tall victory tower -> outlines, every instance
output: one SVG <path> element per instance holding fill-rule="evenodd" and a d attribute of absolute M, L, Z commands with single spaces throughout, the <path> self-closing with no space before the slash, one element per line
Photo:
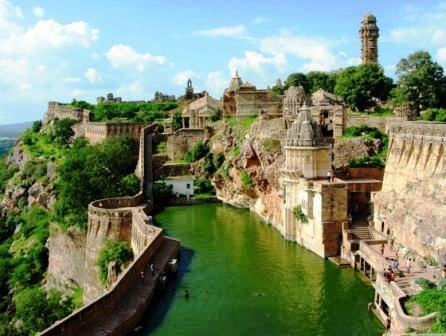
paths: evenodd
<path fill-rule="evenodd" d="M 376 23 L 377 21 L 375 16 L 371 14 L 366 14 L 362 19 L 361 23 L 360 34 L 361 43 L 362 63 L 366 63 L 371 62 L 378 63 L 378 47 L 379 29 Z"/>

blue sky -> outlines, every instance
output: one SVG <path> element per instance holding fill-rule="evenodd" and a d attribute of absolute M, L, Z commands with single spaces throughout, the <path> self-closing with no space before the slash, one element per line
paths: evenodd
<path fill-rule="evenodd" d="M 359 63 L 360 54 L 358 32 L 361 16 L 370 11 L 377 16 L 381 34 L 379 46 L 380 60 L 388 75 L 393 76 L 394 67 L 401 58 L 416 50 L 425 49 L 442 65 L 446 65 L 446 2 L 425 0 L 421 1 L 380 0 L 370 1 L 345 0 L 329 1 L 268 1 L 231 1 L 187 1 L 99 0 L 95 1 L 35 0 L 0 0 L 0 124 L 41 119 L 49 100 L 68 102 L 74 98 L 94 102 L 97 96 L 112 92 L 126 99 L 151 99 L 156 90 L 178 95 L 183 93 L 187 78 L 191 77 L 197 91 L 206 89 L 215 97 L 220 97 L 234 70 L 238 69 L 242 78 L 262 88 L 273 84 L 277 78 L 285 79 L 290 72 L 317 70 L 332 70 Z"/>

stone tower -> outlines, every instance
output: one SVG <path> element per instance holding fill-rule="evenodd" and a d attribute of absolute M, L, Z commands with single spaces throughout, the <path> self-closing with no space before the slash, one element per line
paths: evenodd
<path fill-rule="evenodd" d="M 379 29 L 377 25 L 377 21 L 375 16 L 371 14 L 366 14 L 362 19 L 361 23 L 361 27 L 359 32 L 361 41 L 361 54 L 362 63 L 366 63 L 371 62 L 378 63 L 378 47 Z"/>
<path fill-rule="evenodd" d="M 194 90 L 193 88 L 191 79 L 188 79 L 187 84 L 186 90 L 185 93 L 185 99 L 192 100 L 194 95 Z"/>

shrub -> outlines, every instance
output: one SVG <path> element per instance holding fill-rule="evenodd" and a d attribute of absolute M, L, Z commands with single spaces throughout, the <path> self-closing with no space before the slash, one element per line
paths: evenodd
<path fill-rule="evenodd" d="M 415 282 L 417 282 L 415 283 L 421 287 L 421 288 L 426 289 L 431 289 L 436 287 L 434 283 L 427 279 L 423 278 L 417 278 Z"/>
<path fill-rule="evenodd" d="M 364 156 L 356 159 L 353 159 L 349 160 L 348 167 L 351 168 L 361 168 L 365 167 L 374 168 L 384 168 L 385 164 L 383 160 L 379 157 L 375 156 L 369 157 Z"/>
<path fill-rule="evenodd" d="M 210 180 L 205 178 L 201 179 L 200 180 L 199 178 L 194 180 L 194 193 L 199 194 L 210 194 L 214 195 L 215 193 L 215 189 Z"/>
<path fill-rule="evenodd" d="M 240 176 L 242 184 L 245 189 L 252 189 L 253 187 L 253 183 L 252 179 L 250 175 L 247 171 L 243 170 L 240 171 Z"/>
<path fill-rule="evenodd" d="M 31 128 L 32 132 L 37 133 L 41 130 L 42 126 L 42 121 L 40 120 L 33 122 L 33 124 Z"/>
<path fill-rule="evenodd" d="M 98 255 L 97 261 L 97 265 L 99 268 L 99 277 L 102 284 L 106 284 L 108 273 L 108 266 L 110 262 L 116 262 L 118 269 L 121 270 L 133 259 L 133 253 L 131 248 L 128 243 L 124 241 L 110 240 L 105 245 L 100 251 Z"/>
<path fill-rule="evenodd" d="M 56 143 L 63 146 L 67 144 L 69 139 L 74 135 L 74 131 L 73 131 L 72 127 L 76 122 L 77 121 L 65 118 L 60 120 L 56 119 L 54 122 L 53 128 L 51 133 L 50 135 L 50 139 Z"/>
<path fill-rule="evenodd" d="M 219 152 L 215 154 L 213 158 L 213 163 L 215 168 L 218 169 L 222 166 L 225 160 L 224 154 L 220 152 Z"/>
<path fill-rule="evenodd" d="M 268 138 L 264 139 L 263 139 L 261 143 L 263 149 L 269 152 L 275 152 L 280 151 L 281 147 L 281 144 L 279 140 Z"/>
<path fill-rule="evenodd" d="M 215 122 L 221 119 L 221 111 L 219 110 L 215 111 L 212 111 L 211 114 L 210 118 L 212 122 Z"/>
<path fill-rule="evenodd" d="M 210 149 L 208 145 L 201 141 L 199 141 L 193 146 L 191 150 L 186 153 L 184 158 L 186 162 L 191 163 L 195 162 L 206 156 L 210 151 Z"/>
<path fill-rule="evenodd" d="M 299 206 L 297 206 L 293 208 L 293 214 L 296 219 L 303 223 L 308 223 L 308 219 L 304 212 L 303 212 L 301 207 Z"/>
<path fill-rule="evenodd" d="M 158 143 L 155 147 L 155 153 L 158 154 L 162 154 L 166 153 L 167 148 L 167 144 L 165 141 L 163 142 Z"/>
<path fill-rule="evenodd" d="M 120 195 L 131 196 L 137 194 L 140 190 L 140 182 L 139 178 L 135 175 L 133 174 L 129 174 L 131 175 L 124 176 L 121 180 L 119 189 L 119 193 Z"/>
<path fill-rule="evenodd" d="M 231 148 L 228 153 L 229 156 L 232 157 L 236 157 L 240 156 L 240 147 L 237 145 L 236 145 L 232 147 Z"/>
<path fill-rule="evenodd" d="M 159 182 L 155 182 L 152 189 L 154 202 L 156 206 L 161 206 L 165 204 L 169 199 L 171 197 L 172 193 L 173 186 L 172 185 L 168 185 L 163 181 Z"/>
<path fill-rule="evenodd" d="M 14 173 L 15 173 L 15 169 L 9 168 L 4 159 L 0 158 L 0 194 L 4 192 L 5 191 L 5 187 L 8 180 L 13 177 Z"/>
<path fill-rule="evenodd" d="M 182 115 L 181 111 L 178 110 L 174 112 L 172 116 L 172 127 L 174 131 L 179 129 L 182 128 Z"/>

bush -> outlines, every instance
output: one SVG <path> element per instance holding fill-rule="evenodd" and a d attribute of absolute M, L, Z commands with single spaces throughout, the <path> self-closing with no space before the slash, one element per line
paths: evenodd
<path fill-rule="evenodd" d="M 195 179 L 193 184 L 194 186 L 194 193 L 199 194 L 210 194 L 215 195 L 215 189 L 210 180 L 205 178 L 201 179 L 197 178 L 199 179 Z"/>
<path fill-rule="evenodd" d="M 154 182 L 152 190 L 153 194 L 154 204 L 157 206 L 163 206 L 168 201 L 172 194 L 173 185 L 168 185 L 163 181 L 161 182 Z"/>
<path fill-rule="evenodd" d="M 108 266 L 110 262 L 116 262 L 118 269 L 122 271 L 127 264 L 133 259 L 133 253 L 131 248 L 128 243 L 124 241 L 110 240 L 105 245 L 100 251 L 98 255 L 97 264 L 99 268 L 99 278 L 102 284 L 106 284 L 108 273 Z"/>
<path fill-rule="evenodd" d="M 140 182 L 139 178 L 135 175 L 133 174 L 129 174 L 131 175 L 124 176 L 121 180 L 119 190 L 119 194 L 123 196 L 132 196 L 137 194 L 140 190 Z"/>
<path fill-rule="evenodd" d="M 177 110 L 177 112 L 176 110 L 172 116 L 172 127 L 174 131 L 179 129 L 182 128 L 182 115 L 181 111 Z"/>
<path fill-rule="evenodd" d="M 40 131 L 42 127 L 42 121 L 40 120 L 34 122 L 31 128 L 32 132 L 36 133 L 40 132 Z"/>
<path fill-rule="evenodd" d="M 224 154 L 220 152 L 219 152 L 215 154 L 213 158 L 213 164 L 216 169 L 219 169 L 223 164 L 225 160 Z"/>
<path fill-rule="evenodd" d="M 365 156 L 355 159 L 353 159 L 349 160 L 348 167 L 351 168 L 365 168 L 363 167 L 372 168 L 384 168 L 385 164 L 383 160 L 379 157 L 375 156 L 371 157 L 367 157 Z"/>
<path fill-rule="evenodd" d="M 212 122 L 215 122 L 221 119 L 221 111 L 219 110 L 215 111 L 212 111 L 211 114 L 210 118 Z"/>
<path fill-rule="evenodd" d="M 242 184 L 245 189 L 252 189 L 253 187 L 253 183 L 252 179 L 250 175 L 247 171 L 243 170 L 240 171 L 240 176 Z"/>
<path fill-rule="evenodd" d="M 56 143 L 63 146 L 67 144 L 69 140 L 74 134 L 72 127 L 76 122 L 77 121 L 65 118 L 60 120 L 56 119 L 54 122 L 52 131 L 50 135 L 50 139 Z"/>
<path fill-rule="evenodd" d="M 1 194 L 5 191 L 5 187 L 8 180 L 14 175 L 15 171 L 15 169 L 9 168 L 4 159 L 0 158 L 0 194 Z"/>
<path fill-rule="evenodd" d="M 198 141 L 192 148 L 192 149 L 185 154 L 184 158 L 186 162 L 191 163 L 195 162 L 206 156 L 210 151 L 210 149 L 208 145 L 201 141 Z"/>
<path fill-rule="evenodd" d="M 434 283 L 427 279 L 423 278 L 417 278 L 415 282 L 417 282 L 415 283 L 421 287 L 421 288 L 426 289 L 431 289 L 436 287 Z"/>
<path fill-rule="evenodd" d="M 236 145 L 232 147 L 231 148 L 228 153 L 229 156 L 232 157 L 236 157 L 240 156 L 240 147 L 237 145 Z"/>
<path fill-rule="evenodd" d="M 263 139 L 261 143 L 263 149 L 269 152 L 276 152 L 280 151 L 281 147 L 281 144 L 279 140 L 268 138 L 264 139 Z"/>
<path fill-rule="evenodd" d="M 432 121 L 445 122 L 446 120 L 446 109 L 444 108 L 429 108 L 422 112 L 421 113 L 421 118 L 424 120 L 428 121 Z"/>
<path fill-rule="evenodd" d="M 293 208 L 293 214 L 296 219 L 303 223 L 308 223 L 308 219 L 304 212 L 303 212 L 301 207 L 299 206 L 297 206 Z"/>

